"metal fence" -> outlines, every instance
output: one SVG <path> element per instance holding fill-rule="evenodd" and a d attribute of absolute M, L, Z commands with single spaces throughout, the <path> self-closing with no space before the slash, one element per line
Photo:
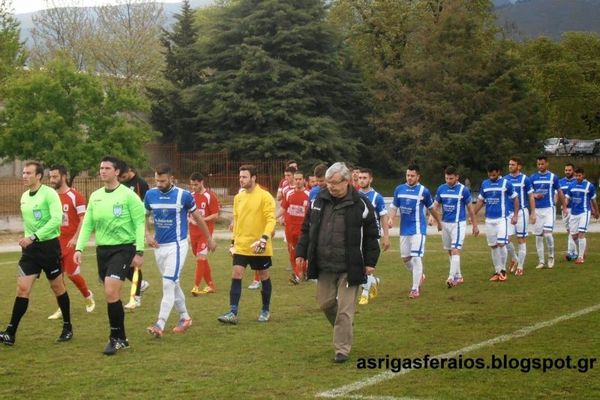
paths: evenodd
<path fill-rule="evenodd" d="M 150 144 L 145 147 L 149 164 L 145 166 L 135 166 L 152 188 L 154 183 L 152 168 L 161 163 L 167 163 L 173 168 L 176 181 L 179 186 L 189 190 L 189 176 L 194 172 L 201 172 L 205 178 L 205 186 L 214 191 L 222 204 L 231 204 L 233 198 L 239 189 L 239 167 L 244 164 L 252 164 L 257 167 L 258 175 L 257 182 L 274 195 L 286 165 L 286 160 L 230 160 L 227 152 L 178 152 L 176 145 L 170 145 Z M 25 189 L 22 179 L 15 177 L 0 178 L 0 216 L 20 215 L 20 198 Z M 82 193 L 88 198 L 93 191 L 104 186 L 98 177 L 80 177 L 75 178 L 73 187 Z M 46 177 L 43 182 L 48 184 Z"/>

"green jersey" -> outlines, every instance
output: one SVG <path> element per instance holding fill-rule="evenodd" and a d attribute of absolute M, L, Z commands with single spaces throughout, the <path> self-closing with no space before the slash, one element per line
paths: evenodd
<path fill-rule="evenodd" d="M 45 185 L 41 185 L 37 191 L 33 193 L 29 190 L 22 194 L 20 205 L 22 216 L 24 223 L 24 235 L 28 237 L 35 234 L 40 241 L 44 241 L 56 238 L 60 235 L 60 229 L 63 213 L 60 198 L 55 190 Z"/>
<path fill-rule="evenodd" d="M 120 184 L 118 187 L 111 191 L 102 188 L 95 191 L 90 196 L 87 209 L 76 245 L 76 250 L 82 251 L 90 238 L 91 232 L 95 230 L 95 237 L 96 245 L 106 245 L 135 244 L 136 250 L 143 251 L 145 242 L 145 207 L 135 192 Z"/>

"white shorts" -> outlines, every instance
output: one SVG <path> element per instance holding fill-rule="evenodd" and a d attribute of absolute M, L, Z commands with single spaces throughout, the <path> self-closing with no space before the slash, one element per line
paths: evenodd
<path fill-rule="evenodd" d="M 496 219 L 486 219 L 486 234 L 488 246 L 495 246 L 501 244 L 503 245 L 508 243 L 508 237 L 507 233 L 510 222 L 507 218 L 500 218 Z"/>
<path fill-rule="evenodd" d="M 570 215 L 569 220 L 569 232 L 571 235 L 575 235 L 580 232 L 583 233 L 587 232 L 588 225 L 590 220 L 591 213 L 590 211 L 577 215 Z"/>
<path fill-rule="evenodd" d="M 400 236 L 400 254 L 402 258 L 411 257 L 423 257 L 424 253 L 426 239 L 426 235 L 419 234 L 415 235 L 405 236 Z"/>
<path fill-rule="evenodd" d="M 442 238 L 443 248 L 446 250 L 457 249 L 461 249 L 463 245 L 465 236 L 466 226 L 466 221 L 462 221 L 460 222 L 456 223 L 443 222 L 442 234 Z"/>
<path fill-rule="evenodd" d="M 165 279 L 173 280 L 174 282 L 178 282 L 185 262 L 189 246 L 187 240 L 176 243 L 160 244 L 158 248 L 156 248 L 154 252 L 157 265 L 162 276 Z"/>
<path fill-rule="evenodd" d="M 542 235 L 545 231 L 549 232 L 553 232 L 555 220 L 555 207 L 548 207 L 546 208 L 540 208 L 536 209 L 536 222 L 533 226 L 532 230 L 534 235 Z"/>
<path fill-rule="evenodd" d="M 524 238 L 528 236 L 528 232 L 529 210 L 526 208 L 520 208 L 519 211 L 516 225 L 512 225 L 511 221 L 513 214 L 509 215 L 508 220 L 509 224 L 508 225 L 508 235 L 509 237 L 514 235 L 520 238 Z"/>

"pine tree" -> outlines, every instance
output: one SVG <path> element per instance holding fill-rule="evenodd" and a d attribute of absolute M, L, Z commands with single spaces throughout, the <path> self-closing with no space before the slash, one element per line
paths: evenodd
<path fill-rule="evenodd" d="M 367 136 L 368 127 L 361 89 L 360 74 L 345 64 L 340 41 L 326 21 L 326 9 L 321 0 L 239 0 L 224 3 L 211 9 L 203 15 L 204 19 L 199 31 L 192 71 L 196 71 L 198 82 L 182 91 L 181 98 L 186 111 L 193 115 L 192 128 L 191 132 L 182 132 L 180 144 L 210 150 L 229 150 L 232 158 L 301 158 L 306 165 L 315 160 L 357 159 L 360 137 Z"/>

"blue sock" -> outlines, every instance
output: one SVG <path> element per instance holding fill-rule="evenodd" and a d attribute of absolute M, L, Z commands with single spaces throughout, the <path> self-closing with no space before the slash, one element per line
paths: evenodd
<path fill-rule="evenodd" d="M 262 301 L 263 305 L 262 308 L 263 311 L 269 311 L 271 295 L 272 291 L 272 286 L 270 278 L 267 279 L 262 281 L 262 291 L 261 289 Z"/>
<path fill-rule="evenodd" d="M 242 279 L 233 279 L 232 277 L 232 281 L 230 291 L 230 302 L 231 312 L 237 315 L 238 313 L 238 307 L 241 295 L 241 290 Z"/>

